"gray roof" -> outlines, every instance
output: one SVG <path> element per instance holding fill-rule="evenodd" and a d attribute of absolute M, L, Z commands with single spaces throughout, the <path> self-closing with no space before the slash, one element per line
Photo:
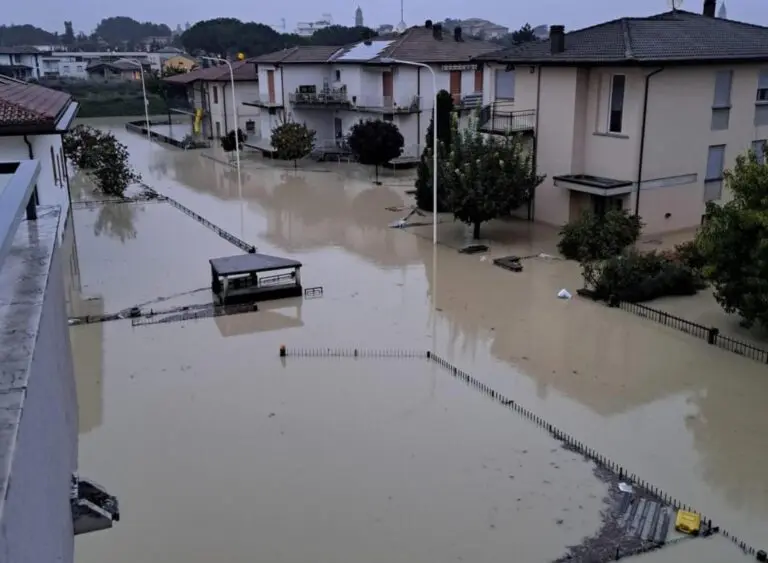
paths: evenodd
<path fill-rule="evenodd" d="M 324 63 L 328 61 L 334 53 L 343 49 L 339 46 L 297 46 L 294 47 L 266 54 L 248 59 L 248 62 L 267 64 L 291 64 Z"/>
<path fill-rule="evenodd" d="M 30 46 L 2 46 L 0 49 L 0 54 L 41 54 L 41 51 L 34 47 Z"/>
<path fill-rule="evenodd" d="M 239 255 L 212 259 L 209 261 L 213 269 L 220 275 L 233 275 L 255 271 L 262 272 L 273 270 L 299 268 L 302 266 L 301 262 L 294 260 L 280 257 L 257 253 L 250 253 Z"/>
<path fill-rule="evenodd" d="M 477 57 L 478 60 L 505 62 L 559 65 L 580 64 L 654 64 L 666 62 L 688 63 L 693 62 L 768 61 L 768 28 L 751 24 L 711 17 L 689 12 L 677 10 L 642 18 L 623 18 L 565 34 L 565 50 L 561 53 L 552 54 L 549 40 L 529 43 Z"/>

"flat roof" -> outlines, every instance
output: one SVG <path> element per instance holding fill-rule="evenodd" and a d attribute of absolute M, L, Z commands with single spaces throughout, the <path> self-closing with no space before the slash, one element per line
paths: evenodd
<path fill-rule="evenodd" d="M 280 257 L 257 253 L 250 253 L 227 257 L 217 258 L 209 260 L 212 268 L 220 275 L 233 275 L 251 272 L 263 272 L 284 269 L 299 268 L 302 266 L 301 262 L 294 260 Z"/>

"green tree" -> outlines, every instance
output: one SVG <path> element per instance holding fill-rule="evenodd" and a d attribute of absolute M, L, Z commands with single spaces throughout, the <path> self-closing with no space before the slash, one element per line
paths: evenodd
<path fill-rule="evenodd" d="M 5 46 L 22 46 L 50 44 L 57 44 L 59 41 L 58 35 L 29 24 L 24 25 L 0 25 L 0 45 Z"/>
<path fill-rule="evenodd" d="M 558 249 L 565 258 L 582 262 L 604 260 L 617 255 L 636 242 L 640 236 L 643 224 L 639 217 L 624 210 L 611 210 L 603 214 L 596 214 L 589 211 L 583 212 L 579 218 L 563 226 L 560 232 L 560 239 L 558 243 Z"/>
<path fill-rule="evenodd" d="M 531 152 L 525 145 L 521 136 L 514 135 L 502 137 L 485 136 L 472 127 L 460 131 L 454 138 L 452 148 L 447 158 L 440 164 L 443 168 L 448 206 L 457 219 L 473 227 L 473 237 L 479 240 L 482 223 L 501 217 L 507 216 L 514 210 L 529 201 L 535 188 L 543 181 L 544 176 L 537 176 L 533 168 Z"/>
<path fill-rule="evenodd" d="M 333 25 L 328 27 L 320 29 L 314 32 L 310 39 L 310 44 L 317 45 L 341 46 L 369 39 L 377 35 L 372 29 L 365 27 L 348 27 L 337 25 Z"/>
<path fill-rule="evenodd" d="M 220 142 L 222 149 L 226 152 L 231 152 L 236 151 L 238 144 L 241 148 L 247 139 L 247 135 L 239 127 L 237 130 L 237 144 L 236 142 L 234 130 L 229 131 L 225 136 L 221 137 Z"/>
<path fill-rule="evenodd" d="M 372 120 L 357 123 L 352 127 L 348 141 L 350 149 L 363 165 L 375 165 L 375 183 L 380 184 L 378 171 L 380 165 L 383 165 L 400 156 L 404 145 L 404 138 L 394 123 L 377 120 Z"/>
<path fill-rule="evenodd" d="M 537 39 L 532 28 L 528 22 L 519 29 L 515 31 L 510 34 L 512 41 L 515 45 L 519 45 L 528 42 L 536 41 Z"/>
<path fill-rule="evenodd" d="M 433 187 L 430 161 L 433 157 L 433 148 L 434 114 L 428 126 L 425 139 L 425 148 L 421 156 L 417 170 L 417 177 L 415 183 L 416 194 L 415 195 L 417 206 L 422 209 L 431 211 L 433 207 Z M 450 149 L 454 126 L 452 122 L 454 106 L 452 96 L 445 90 L 440 90 L 437 96 L 438 141 L 440 145 L 438 149 L 438 158 L 443 158 Z M 444 189 L 438 181 L 438 211 L 446 211 Z"/>
<path fill-rule="evenodd" d="M 122 197 L 128 185 L 141 181 L 140 175 L 135 172 L 129 163 L 129 154 L 125 145 L 119 142 L 113 134 L 104 132 L 89 126 L 79 125 L 65 133 L 63 140 L 63 148 L 66 156 L 75 167 L 85 171 L 93 177 L 98 189 L 106 194 Z"/>
<path fill-rule="evenodd" d="M 726 312 L 741 315 L 743 326 L 752 327 L 755 323 L 768 328 L 768 228 L 768 166 L 765 154 L 761 160 L 752 150 L 745 155 L 738 156 L 734 168 L 724 173 L 724 182 L 734 199 L 722 205 L 711 202 L 707 203 L 706 219 L 696 238 L 696 244 L 705 264 L 703 271 L 705 276 L 714 287 L 716 299 Z"/>
<path fill-rule="evenodd" d="M 73 45 L 75 42 L 75 34 L 74 34 L 72 21 L 64 21 L 64 27 L 65 31 L 61 39 L 63 44 L 69 46 Z"/>
<path fill-rule="evenodd" d="M 165 24 L 157 24 L 150 22 L 141 23 L 129 17 L 123 16 L 103 18 L 95 28 L 94 34 L 113 46 L 117 46 L 123 43 L 133 45 L 149 37 L 170 37 L 172 33 L 171 29 Z"/>
<path fill-rule="evenodd" d="M 297 167 L 297 160 L 310 154 L 314 146 L 316 132 L 310 129 L 304 124 L 289 121 L 280 125 L 274 129 L 271 134 L 271 145 L 275 150 L 279 159 L 294 161 L 294 167 Z"/>

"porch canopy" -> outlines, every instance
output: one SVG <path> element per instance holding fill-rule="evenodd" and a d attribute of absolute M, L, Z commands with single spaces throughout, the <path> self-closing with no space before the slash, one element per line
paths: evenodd
<path fill-rule="evenodd" d="M 561 175 L 553 177 L 554 185 L 560 187 L 570 190 L 605 197 L 617 196 L 632 193 L 633 189 L 633 182 L 582 174 L 576 174 L 572 175 Z"/>

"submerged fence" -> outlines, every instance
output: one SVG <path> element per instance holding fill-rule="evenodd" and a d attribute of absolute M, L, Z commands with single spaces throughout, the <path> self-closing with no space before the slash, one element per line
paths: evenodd
<path fill-rule="evenodd" d="M 726 336 L 720 334 L 719 329 L 702 325 L 642 304 L 620 301 L 609 303 L 609 306 L 616 306 L 624 310 L 687 333 L 704 340 L 710 344 L 729 351 L 763 363 L 768 363 L 768 350 L 762 349 L 746 342 Z"/>
<path fill-rule="evenodd" d="M 170 197 L 161 194 L 147 184 L 141 183 L 140 185 L 149 193 L 159 200 L 166 201 L 173 206 L 211 230 L 225 240 L 236 246 L 247 253 L 256 253 L 256 247 L 248 243 L 209 221 L 197 213 Z"/>
<path fill-rule="evenodd" d="M 529 420 L 565 444 L 565 446 L 591 460 L 599 466 L 613 472 L 620 479 L 630 483 L 647 494 L 654 496 L 678 510 L 695 512 L 701 516 L 702 528 L 722 535 L 730 540 L 746 554 L 754 556 L 763 554 L 726 530 L 713 525 L 712 520 L 630 471 L 568 434 L 508 397 L 431 351 L 388 349 L 334 348 L 294 348 L 280 346 L 280 357 L 324 357 L 355 358 L 408 358 L 427 359 L 443 368 L 454 377 L 500 404 Z M 621 552 L 620 557 L 641 553 L 637 551 L 632 553 Z M 648 551 L 654 548 L 650 546 L 640 551 Z M 615 560 L 613 556 L 603 561 Z"/>

